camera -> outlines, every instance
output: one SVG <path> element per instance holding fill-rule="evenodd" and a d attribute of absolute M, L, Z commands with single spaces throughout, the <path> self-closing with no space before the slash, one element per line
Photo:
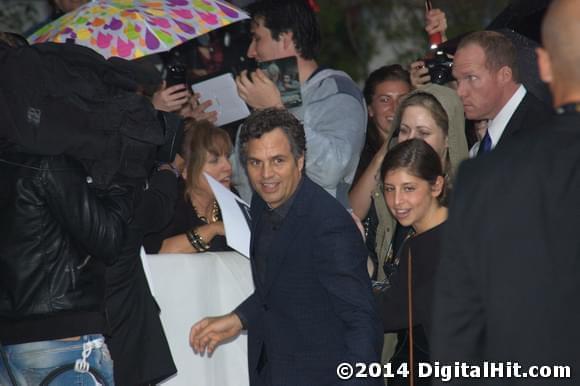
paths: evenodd
<path fill-rule="evenodd" d="M 426 58 L 424 61 L 425 65 L 428 69 L 431 78 L 431 82 L 436 84 L 443 85 L 453 80 L 452 72 L 453 60 L 448 57 L 443 51 L 436 51 L 432 58 Z"/>

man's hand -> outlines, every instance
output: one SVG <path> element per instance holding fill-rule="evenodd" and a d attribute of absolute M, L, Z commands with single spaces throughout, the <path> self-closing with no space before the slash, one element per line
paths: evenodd
<path fill-rule="evenodd" d="M 181 117 L 185 118 L 189 118 L 193 119 L 197 121 L 206 120 L 212 123 L 216 123 L 219 112 L 215 111 L 208 112 L 205 110 L 213 104 L 212 100 L 207 100 L 200 103 L 200 94 L 196 93 L 190 96 L 190 100 L 180 109 L 178 113 Z"/>
<path fill-rule="evenodd" d="M 242 71 L 240 75 L 236 78 L 236 82 L 239 95 L 248 105 L 255 109 L 263 109 L 273 107 L 283 108 L 280 92 L 277 87 L 267 76 L 264 72 L 258 69 L 248 77 L 247 70 Z"/>
<path fill-rule="evenodd" d="M 411 63 L 409 70 L 411 82 L 414 88 L 416 88 L 420 86 L 432 82 L 429 74 L 428 69 L 425 65 L 425 62 L 421 60 Z"/>
<path fill-rule="evenodd" d="M 425 15 L 425 29 L 427 34 L 431 35 L 438 32 L 442 33 L 442 41 L 446 41 L 446 35 L 447 23 L 445 13 L 439 9 L 432 9 L 427 11 Z"/>
<path fill-rule="evenodd" d="M 238 336 L 242 329 L 242 322 L 234 312 L 226 315 L 218 317 L 208 317 L 203 319 L 192 326 L 189 339 L 191 347 L 198 353 L 203 354 L 207 348 L 208 354 L 212 354 L 217 345 L 227 340 Z"/>
<path fill-rule="evenodd" d="M 183 105 L 189 101 L 190 94 L 185 84 L 176 85 L 166 88 L 166 82 L 164 81 L 162 86 L 159 90 L 155 92 L 152 99 L 152 103 L 156 110 L 167 112 L 174 112 L 182 108 Z"/>

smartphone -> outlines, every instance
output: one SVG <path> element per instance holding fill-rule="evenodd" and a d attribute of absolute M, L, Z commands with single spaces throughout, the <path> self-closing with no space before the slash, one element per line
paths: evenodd
<path fill-rule="evenodd" d="M 166 78 L 165 77 L 166 82 L 166 86 L 169 87 L 179 84 L 187 84 L 186 67 L 180 64 L 174 64 L 167 67 Z"/>

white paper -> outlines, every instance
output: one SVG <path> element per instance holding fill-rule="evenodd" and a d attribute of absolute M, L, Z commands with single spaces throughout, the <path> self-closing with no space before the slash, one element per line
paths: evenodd
<path fill-rule="evenodd" d="M 245 118 L 250 114 L 249 110 L 245 102 L 239 97 L 234 79 L 231 73 L 228 73 L 194 84 L 191 87 L 194 93 L 200 93 L 200 102 L 208 100 L 212 100 L 212 105 L 205 110 L 208 112 L 217 111 L 217 120 L 216 125 L 219 126 Z"/>
<path fill-rule="evenodd" d="M 207 252 L 196 254 L 153 254 L 145 257 L 150 266 L 155 287 L 156 299 L 160 307 L 163 326 L 178 373 L 160 385 L 167 386 L 249 386 L 247 354 L 247 336 L 244 332 L 236 338 L 220 346 L 211 356 L 195 354 L 189 345 L 189 336 L 191 325 L 209 315 L 222 315 L 234 309 L 252 293 L 254 289 L 249 259 L 235 252 Z"/>
<path fill-rule="evenodd" d="M 250 235 L 251 237 L 250 224 L 249 205 L 212 177 L 204 172 L 206 178 L 220 207 L 225 229 L 225 234 L 228 245 L 246 257 L 250 258 Z"/>

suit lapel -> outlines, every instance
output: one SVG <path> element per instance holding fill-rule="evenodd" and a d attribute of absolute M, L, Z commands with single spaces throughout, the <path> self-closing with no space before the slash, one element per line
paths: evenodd
<path fill-rule="evenodd" d="M 528 107 L 530 96 L 529 92 L 526 92 L 526 94 L 514 112 L 507 124 L 505 129 L 500 138 L 498 142 L 498 146 L 505 138 L 508 138 L 518 131 L 522 127 L 522 123 L 528 110 Z"/>
<path fill-rule="evenodd" d="M 263 293 L 263 284 L 259 278 L 255 261 L 256 235 L 259 228 L 259 223 L 261 222 L 262 216 L 266 207 L 265 202 L 254 192 L 251 206 L 250 210 L 252 218 L 251 221 L 251 230 L 250 253 L 250 259 L 252 270 L 253 279 L 255 287 L 259 292 Z"/>

